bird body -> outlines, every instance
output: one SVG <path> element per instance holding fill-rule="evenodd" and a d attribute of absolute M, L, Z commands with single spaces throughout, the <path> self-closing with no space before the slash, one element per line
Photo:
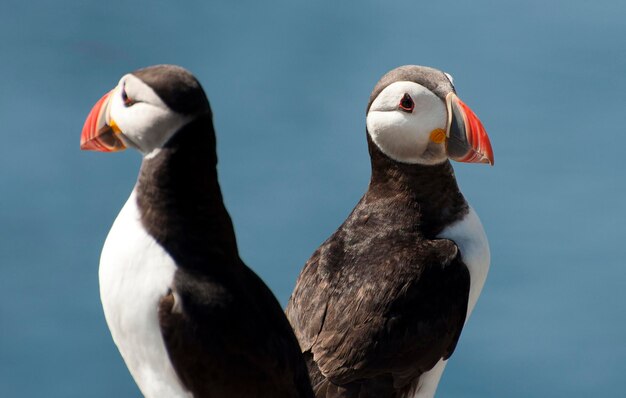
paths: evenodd
<path fill-rule="evenodd" d="M 483 286 L 489 265 L 489 247 L 480 221 L 459 190 L 448 156 L 475 161 L 493 161 L 485 134 L 468 127 L 467 119 L 475 123 L 474 115 L 461 109 L 449 77 L 441 72 L 425 67 L 402 67 L 383 77 L 374 90 L 368 108 L 367 137 L 372 165 L 372 177 L 367 191 L 343 224 L 314 253 L 305 265 L 287 307 L 287 314 L 308 362 L 311 380 L 317 397 L 433 397 L 447 360 L 454 351 L 464 324 Z M 472 134 L 472 145 L 462 141 Z M 461 117 L 463 125 L 451 127 Z"/>
<path fill-rule="evenodd" d="M 166 397 L 204 398 L 221 397 L 312 397 L 312 391 L 298 343 L 278 302 L 264 283 L 240 260 L 232 222 L 223 202 L 216 169 L 215 135 L 209 103 L 200 85 L 190 73 L 180 67 L 161 65 L 139 70 L 124 76 L 117 87 L 96 104 L 87 120 L 81 139 L 81 148 L 112 151 L 134 146 L 144 155 L 137 183 L 109 233 L 101 257 L 100 272 L 101 294 L 106 319 L 115 342 L 140 390 L 147 398 Z"/>

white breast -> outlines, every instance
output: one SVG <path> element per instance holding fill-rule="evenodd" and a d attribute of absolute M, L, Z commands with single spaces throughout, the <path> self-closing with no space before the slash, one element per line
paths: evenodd
<path fill-rule="evenodd" d="M 464 263 L 468 267 L 471 279 L 467 313 L 465 323 L 467 321 L 477 301 L 485 282 L 490 263 L 490 252 L 487 238 L 479 218 L 475 211 L 470 206 L 468 214 L 462 219 L 444 229 L 437 237 L 449 239 L 455 242 L 459 249 Z M 432 369 L 421 376 L 416 386 L 407 394 L 405 398 L 433 398 L 447 362 L 442 359 Z"/>
<path fill-rule="evenodd" d="M 488 241 L 481 222 L 474 209 L 470 205 L 468 214 L 462 219 L 447 227 L 437 237 L 449 239 L 455 242 L 460 251 L 463 262 L 465 263 L 469 270 L 471 280 L 466 323 L 476 303 L 484 285 L 489 268 L 490 262 L 490 253 Z"/>
<path fill-rule="evenodd" d="M 191 398 L 192 394 L 184 389 L 170 362 L 159 327 L 157 310 L 159 301 L 171 286 L 176 267 L 174 262 L 158 243 L 146 232 L 141 223 L 134 190 L 114 223 L 105 242 L 101 257 L 99 273 L 100 285 L 100 293 L 106 319 L 113 338 L 131 374 L 146 398 L 169 397 Z"/>

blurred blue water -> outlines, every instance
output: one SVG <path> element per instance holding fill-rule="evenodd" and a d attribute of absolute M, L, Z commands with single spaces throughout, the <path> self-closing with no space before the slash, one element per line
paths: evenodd
<path fill-rule="evenodd" d="M 177 63 L 193 71 L 203 83 L 215 112 L 222 189 L 236 227 L 242 256 L 285 304 L 299 270 L 313 250 L 341 223 L 366 188 L 370 170 L 364 135 L 364 110 L 370 90 L 383 72 L 406 63 L 430 65 L 453 73 L 459 94 L 484 121 L 495 149 L 496 167 L 455 164 L 461 187 L 482 218 L 492 246 L 492 267 L 485 290 L 441 383 L 438 397 L 620 396 L 626 367 L 626 306 L 624 254 L 626 192 L 620 155 L 626 140 L 620 117 L 626 107 L 626 3 L 615 1 L 485 1 L 421 4 L 405 0 L 389 4 L 378 1 L 309 3 L 280 1 L 271 6 L 250 2 L 129 2 L 31 1 L 5 0 L 0 6 L 0 115 L 3 144 L 0 148 L 0 395 L 10 397 L 136 397 L 140 395 L 110 338 L 100 307 L 97 278 L 98 256 L 107 231 L 134 184 L 140 160 L 135 152 L 107 155 L 79 152 L 78 143 L 83 120 L 94 102 L 126 72 L 155 63 Z"/>

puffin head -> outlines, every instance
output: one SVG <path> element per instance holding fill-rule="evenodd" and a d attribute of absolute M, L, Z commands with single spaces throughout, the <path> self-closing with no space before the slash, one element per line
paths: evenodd
<path fill-rule="evenodd" d="M 115 88 L 103 96 L 94 106 L 86 119 L 81 136 L 81 149 L 107 152 L 118 151 L 131 146 L 146 155 L 160 148 L 181 128 L 202 114 L 211 114 L 209 102 L 198 80 L 188 71 L 178 66 L 170 65 L 157 65 L 137 70 L 123 76 Z"/>
<path fill-rule="evenodd" d="M 480 120 L 466 104 L 462 102 L 456 94 L 451 76 L 441 71 L 423 66 L 408 65 L 396 68 L 384 75 L 376 85 L 371 95 L 367 110 L 366 124 L 370 140 L 381 153 L 398 162 L 410 164 L 433 165 L 445 162 L 448 158 L 462 162 L 487 163 L 493 165 L 494 159 L 490 141 Z"/>

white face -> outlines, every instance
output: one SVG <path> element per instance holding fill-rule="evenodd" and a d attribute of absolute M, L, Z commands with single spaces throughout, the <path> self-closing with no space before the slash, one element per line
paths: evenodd
<path fill-rule="evenodd" d="M 124 141 L 130 146 L 136 148 L 146 155 L 163 146 L 172 136 L 176 132 L 191 120 L 193 116 L 179 114 L 170 109 L 149 86 L 132 74 L 126 74 L 121 80 L 111 95 L 109 117 L 121 130 Z"/>
<path fill-rule="evenodd" d="M 373 141 L 384 154 L 397 161 L 405 163 L 430 165 L 440 163 L 447 159 L 445 148 L 445 141 L 442 137 L 441 130 L 445 131 L 447 123 L 446 103 L 425 87 L 413 82 L 405 81 L 399 81 L 387 86 L 374 100 L 368 112 L 366 121 L 368 131 Z"/>

